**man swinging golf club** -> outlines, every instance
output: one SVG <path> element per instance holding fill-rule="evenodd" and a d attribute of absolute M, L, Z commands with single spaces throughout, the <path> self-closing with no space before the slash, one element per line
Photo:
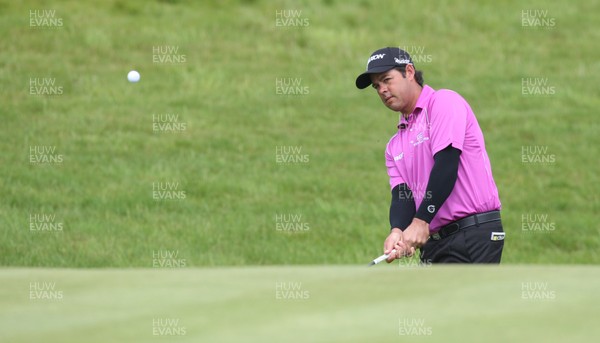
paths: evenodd
<path fill-rule="evenodd" d="M 356 78 L 356 85 L 360 90 L 372 85 L 386 107 L 401 114 L 397 132 L 391 137 L 385 150 L 385 157 L 392 196 L 389 217 L 392 230 L 384 242 L 384 254 L 388 255 L 387 262 L 406 256 L 412 256 L 419 248 L 421 263 L 500 263 L 504 242 L 504 233 L 500 216 L 501 206 L 482 132 L 470 105 L 456 92 L 444 89 L 436 90 L 423 83 L 422 71 L 416 70 L 409 54 L 403 50 L 392 46 L 374 51 L 368 60 L 366 70 Z"/>

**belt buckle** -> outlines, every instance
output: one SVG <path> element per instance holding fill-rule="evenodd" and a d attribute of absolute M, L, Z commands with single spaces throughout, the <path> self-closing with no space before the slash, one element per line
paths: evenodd
<path fill-rule="evenodd" d="M 436 241 L 441 239 L 441 237 L 439 233 L 437 232 L 433 234 L 430 236 L 433 240 L 437 240 Z"/>

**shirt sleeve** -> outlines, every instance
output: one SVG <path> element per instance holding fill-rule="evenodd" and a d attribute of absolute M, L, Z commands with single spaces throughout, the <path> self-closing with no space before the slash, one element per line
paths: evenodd
<path fill-rule="evenodd" d="M 465 138 L 467 122 L 468 109 L 466 101 L 458 94 L 450 90 L 438 90 L 435 94 L 431 105 L 429 114 L 431 123 L 430 135 L 432 151 L 433 155 L 450 145 L 454 148 L 462 151 Z"/>
<path fill-rule="evenodd" d="M 391 190 L 398 185 L 405 183 L 405 180 L 401 177 L 400 172 L 397 167 L 391 152 L 390 151 L 389 142 L 386 147 L 385 154 L 386 164 L 390 185 Z"/>

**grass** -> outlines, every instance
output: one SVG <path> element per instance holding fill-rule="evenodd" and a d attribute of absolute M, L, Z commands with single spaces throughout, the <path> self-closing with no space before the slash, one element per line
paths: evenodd
<path fill-rule="evenodd" d="M 113 341 L 144 342 L 159 340 L 190 342 L 254 342 L 275 341 L 298 342 L 363 342 L 379 340 L 437 342 L 462 342 L 466 341 L 509 342 L 586 342 L 600 334 L 594 323 L 599 314 L 599 298 L 593 296 L 600 285 L 600 272 L 596 266 L 572 266 L 428 267 L 424 268 L 389 266 L 332 266 L 227 267 L 178 269 L 70 269 L 6 268 L 0 271 L 0 321 L 3 325 L 0 338 L 4 342 L 105 342 L 108 334 Z"/>
<path fill-rule="evenodd" d="M 50 4 L 40 1 L 0 1 L 0 85 L 0 113 L 5 129 L 0 131 L 0 185 L 3 195 L 0 201 L 0 265 L 42 267 L 150 267 L 154 251 L 176 251 L 192 266 L 298 264 L 360 264 L 378 255 L 386 235 L 389 194 L 383 158 L 385 144 L 394 131 L 397 116 L 382 107 L 373 92 L 355 90 L 354 81 L 369 53 L 382 46 L 420 46 L 433 60 L 418 65 L 431 87 L 455 89 L 470 102 L 482 127 L 503 206 L 503 220 L 507 236 L 504 263 L 599 264 L 600 231 L 595 214 L 599 212 L 599 171 L 594 159 L 600 145 L 595 111 L 599 106 L 597 46 L 593 43 L 600 33 L 594 15 L 600 8 L 599 1 L 506 3 L 434 2 L 398 4 L 394 2 L 343 1 L 105 1 L 92 5 L 83 2 L 63 1 Z M 188 129 L 177 132 L 152 132 L 153 114 L 176 113 Z M 525 78 L 546 78 L 557 93 L 550 96 L 524 96 L 521 91 L 521 80 Z M 64 159 L 62 163 L 37 165 L 28 162 L 31 146 L 53 146 Z M 543 8 L 556 22 L 555 28 L 521 26 L 522 10 Z M 61 232 L 31 232 L 30 214 L 53 214 L 65 226 Z M 63 27 L 29 27 L 29 10 L 55 9 Z M 557 161 L 550 165 L 522 163 L 523 146 L 546 147 Z M 184 200 L 153 200 L 153 183 L 176 182 L 185 194 Z M 52 78 L 65 92 L 55 96 L 28 94 L 31 78 Z M 276 10 L 301 10 L 308 27 L 275 27 Z M 529 214 L 547 215 L 555 231 L 523 232 L 522 216 Z M 183 63 L 152 63 L 155 46 L 175 46 L 186 59 Z M 295 78 L 309 89 L 306 95 L 280 95 L 275 90 L 276 79 Z M 276 215 L 296 215 L 310 229 L 303 232 L 278 232 Z M 306 163 L 276 163 L 276 148 L 292 146 L 309 156 Z M 131 68 L 141 72 L 141 83 L 129 84 L 125 77 Z"/>

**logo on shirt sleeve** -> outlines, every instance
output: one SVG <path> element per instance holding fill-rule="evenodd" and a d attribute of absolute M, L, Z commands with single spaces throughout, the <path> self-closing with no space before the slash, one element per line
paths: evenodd
<path fill-rule="evenodd" d="M 394 161 L 398 161 L 402 159 L 403 157 L 403 153 L 402 151 L 399 155 L 395 156 L 394 157 Z"/>

